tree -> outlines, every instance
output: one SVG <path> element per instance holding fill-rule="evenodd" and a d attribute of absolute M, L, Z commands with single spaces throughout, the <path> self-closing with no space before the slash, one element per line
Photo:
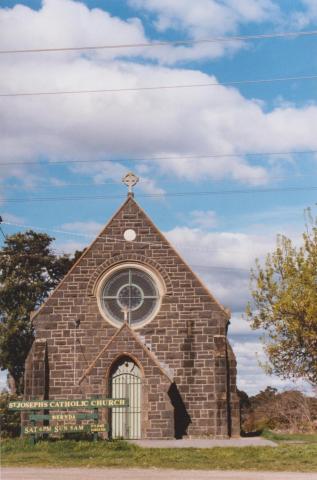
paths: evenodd
<path fill-rule="evenodd" d="M 8 370 L 11 380 L 17 393 L 23 393 L 24 362 L 34 340 L 34 331 L 30 319 L 30 313 L 39 307 L 51 291 L 59 282 L 72 265 L 79 252 L 72 258 L 68 255 L 56 256 L 51 249 L 51 244 L 54 239 L 46 234 L 29 231 L 12 235 L 6 238 L 4 246 L 0 252 L 0 370 Z"/>
<path fill-rule="evenodd" d="M 317 222 L 309 216 L 309 225 L 306 232 L 302 236 L 303 241 L 301 247 L 296 247 L 289 238 L 280 235 L 277 239 L 277 247 L 273 253 L 267 255 L 264 267 L 257 260 L 256 268 L 251 271 L 252 301 L 247 307 L 246 313 L 253 329 L 263 329 L 264 333 L 262 337 L 268 359 L 266 366 L 267 371 L 283 378 L 303 378 L 315 385 L 317 384 Z"/>
<path fill-rule="evenodd" d="M 9 410 L 9 402 L 19 400 L 19 397 L 15 394 L 11 394 L 6 391 L 2 391 L 0 394 L 0 415 L 1 421 L 0 438 L 12 437 L 16 437 L 20 435 L 21 429 L 21 412 Z"/>

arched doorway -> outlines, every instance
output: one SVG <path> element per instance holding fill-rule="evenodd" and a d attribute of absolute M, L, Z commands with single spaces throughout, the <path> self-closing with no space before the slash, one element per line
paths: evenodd
<path fill-rule="evenodd" d="M 129 356 L 122 356 L 114 364 L 110 373 L 110 390 L 112 398 L 128 398 L 130 406 L 122 408 L 115 408 L 111 409 L 111 424 L 110 433 L 112 438 L 138 439 L 141 438 L 141 398 L 142 388 L 141 372 L 139 367 Z"/>

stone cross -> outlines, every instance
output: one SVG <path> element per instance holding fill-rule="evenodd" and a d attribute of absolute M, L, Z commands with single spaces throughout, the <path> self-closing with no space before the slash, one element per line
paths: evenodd
<path fill-rule="evenodd" d="M 133 195 L 133 188 L 139 181 L 139 177 L 136 176 L 133 172 L 129 172 L 122 178 L 122 182 L 128 187 L 128 194 Z"/>

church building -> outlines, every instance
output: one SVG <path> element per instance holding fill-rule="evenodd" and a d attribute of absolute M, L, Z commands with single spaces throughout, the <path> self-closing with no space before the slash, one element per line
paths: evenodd
<path fill-rule="evenodd" d="M 124 177 L 129 189 L 128 197 L 100 233 L 73 266 L 47 300 L 32 316 L 36 337 L 26 361 L 25 382 L 25 399 L 129 398 L 129 407 L 108 409 L 103 412 L 110 426 L 109 434 L 110 438 L 145 439 L 199 438 L 226 438 L 240 435 L 239 403 L 236 386 L 236 359 L 227 338 L 230 313 L 217 301 L 134 199 L 131 186 L 138 180 L 132 173 Z"/>

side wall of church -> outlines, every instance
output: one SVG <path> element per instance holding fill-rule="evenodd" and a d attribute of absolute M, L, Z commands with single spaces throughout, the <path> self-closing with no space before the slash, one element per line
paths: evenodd
<path fill-rule="evenodd" d="M 47 343 L 45 339 L 36 339 L 33 344 L 26 361 L 25 367 L 24 386 L 25 396 L 27 400 L 34 398 L 41 400 L 49 398 L 49 375 L 47 351 Z"/>
<path fill-rule="evenodd" d="M 133 199 L 129 199 L 123 206 L 41 309 L 34 320 L 37 338 L 46 340 L 50 375 L 49 388 L 51 398 L 77 398 L 99 394 L 106 391 L 106 370 L 120 353 L 137 353 L 126 351 L 127 347 L 119 346 L 108 352 L 93 375 L 78 386 L 78 381 L 86 369 L 117 330 L 102 317 L 99 311 L 96 298 L 93 294 L 93 282 L 108 266 L 125 261 L 140 262 L 157 267 L 167 286 L 167 291 L 158 314 L 151 322 L 136 331 L 142 340 L 161 363 L 173 371 L 176 391 L 172 403 L 182 404 L 183 414 L 188 420 L 184 426 L 175 425 L 180 437 L 184 432 L 193 437 L 217 436 L 224 437 L 228 435 L 228 420 L 230 416 L 228 409 L 228 388 L 235 396 L 235 366 L 232 359 L 230 365 L 227 357 L 219 345 L 219 337 L 226 343 L 226 326 L 228 319 L 226 314 L 178 255 L 167 243 L 160 233 L 139 208 Z M 166 401 L 166 385 L 153 367 L 149 368 L 141 354 L 138 359 L 145 373 L 145 385 L 148 389 L 148 412 L 160 411 L 161 424 L 152 417 L 148 416 L 142 434 L 151 438 L 173 437 L 167 423 L 172 424 L 170 403 Z M 135 242 L 123 241 L 123 232 L 131 227 L 138 233 Z M 162 390 L 163 400 L 156 400 L 155 382 Z M 182 420 L 174 413 L 177 425 Z M 75 328 L 75 320 L 80 320 L 79 328 Z"/>

